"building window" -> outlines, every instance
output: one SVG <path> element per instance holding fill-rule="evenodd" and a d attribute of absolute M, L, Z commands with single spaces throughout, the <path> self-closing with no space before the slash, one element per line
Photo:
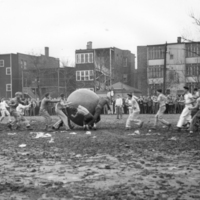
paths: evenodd
<path fill-rule="evenodd" d="M 0 67 L 4 67 L 4 60 L 0 60 Z"/>
<path fill-rule="evenodd" d="M 6 84 L 6 91 L 11 91 L 11 84 Z"/>
<path fill-rule="evenodd" d="M 128 65 L 128 59 L 126 58 L 124 58 L 124 67 L 127 67 Z"/>
<path fill-rule="evenodd" d="M 164 46 L 150 46 L 152 47 L 148 47 L 148 58 L 149 60 L 154 59 L 164 59 Z"/>
<path fill-rule="evenodd" d="M 76 62 L 77 64 L 86 63 L 93 63 L 93 53 L 78 53 L 80 54 L 76 54 Z"/>
<path fill-rule="evenodd" d="M 188 43 L 190 44 L 186 44 L 186 50 L 185 48 L 186 53 L 186 57 L 199 57 L 200 55 L 200 43 Z"/>
<path fill-rule="evenodd" d="M 92 70 L 82 70 L 80 71 L 76 71 L 76 81 L 90 81 L 94 80 L 94 71 Z"/>
<path fill-rule="evenodd" d="M 128 75 L 127 74 L 123 74 L 123 82 L 126 83 L 128 82 Z"/>
<path fill-rule="evenodd" d="M 22 69 L 27 69 L 27 61 L 24 61 L 24 68 Z"/>
<path fill-rule="evenodd" d="M 156 65 L 154 66 L 149 66 L 148 69 L 148 78 L 162 78 L 163 76 L 163 65 Z"/>
<path fill-rule="evenodd" d="M 196 64 L 198 63 L 194 63 L 192 64 L 187 64 L 186 67 L 186 76 L 196 76 L 200 74 L 200 63 Z"/>
<path fill-rule="evenodd" d="M 11 75 L 11 67 L 7 67 L 6 70 L 6 75 Z"/>
<path fill-rule="evenodd" d="M 173 60 L 174 57 L 173 54 L 170 54 L 170 60 Z"/>
<path fill-rule="evenodd" d="M 76 80 L 79 81 L 81 80 L 80 76 L 81 77 L 80 75 L 80 71 L 76 71 Z"/>

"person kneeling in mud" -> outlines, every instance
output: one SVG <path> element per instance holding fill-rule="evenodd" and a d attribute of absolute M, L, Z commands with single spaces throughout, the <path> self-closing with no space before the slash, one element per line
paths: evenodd
<path fill-rule="evenodd" d="M 96 130 L 96 123 L 101 120 L 100 116 L 105 105 L 107 105 L 109 111 L 111 111 L 111 109 L 109 103 L 110 102 L 108 97 L 104 98 L 106 97 L 101 97 L 100 96 L 99 101 L 95 109 L 94 117 L 93 118 L 88 124 L 89 127 L 92 127 L 93 125 L 93 129 Z"/>
<path fill-rule="evenodd" d="M 74 113 L 76 114 L 71 114 L 71 117 L 75 118 L 79 115 L 82 115 L 84 117 L 83 120 L 83 126 L 84 130 L 89 130 L 88 122 L 92 120 L 93 120 L 94 117 L 93 116 L 88 110 L 88 109 L 80 105 L 76 107 L 71 107 L 71 110 L 76 112 Z"/>

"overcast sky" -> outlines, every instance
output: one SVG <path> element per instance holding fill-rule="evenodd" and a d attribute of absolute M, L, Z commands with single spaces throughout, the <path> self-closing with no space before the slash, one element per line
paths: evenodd
<path fill-rule="evenodd" d="M 9 53 L 25 53 L 44 54 L 44 46 L 50 47 L 50 56 L 74 62 L 76 49 L 85 49 L 88 41 L 93 41 L 93 48 L 114 47 L 122 49 L 128 49 L 137 56 L 136 48 L 141 45 L 160 44 L 167 42 L 177 42 L 177 37 L 184 34 L 192 38 L 200 41 L 200 34 L 189 15 L 193 11 L 200 18 L 200 0 L 0 0 L 0 54 Z"/>

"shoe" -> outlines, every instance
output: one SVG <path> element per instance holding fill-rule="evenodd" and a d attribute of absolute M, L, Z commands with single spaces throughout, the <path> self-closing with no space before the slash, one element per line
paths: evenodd
<path fill-rule="evenodd" d="M 168 131 L 171 127 L 171 124 L 168 124 Z"/>
<path fill-rule="evenodd" d="M 96 130 L 96 124 L 94 124 L 93 127 L 94 130 Z"/>
<path fill-rule="evenodd" d="M 141 122 L 139 126 L 139 128 L 143 128 L 142 127 L 144 123 L 145 122 Z"/>
<path fill-rule="evenodd" d="M 10 123 L 6 126 L 11 130 L 12 130 L 12 125 Z"/>
<path fill-rule="evenodd" d="M 126 127 L 125 130 L 130 130 L 132 128 L 130 127 Z"/>
<path fill-rule="evenodd" d="M 180 132 L 181 130 L 180 126 L 179 128 L 178 126 L 176 129 L 177 132 Z"/>
<path fill-rule="evenodd" d="M 83 129 L 86 130 L 87 130 L 86 125 L 83 125 Z"/>
<path fill-rule="evenodd" d="M 34 129 L 29 126 L 27 126 L 26 129 L 28 130 L 32 130 Z"/>

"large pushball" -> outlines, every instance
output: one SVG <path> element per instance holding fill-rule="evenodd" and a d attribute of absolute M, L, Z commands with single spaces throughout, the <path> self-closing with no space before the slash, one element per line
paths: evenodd
<path fill-rule="evenodd" d="M 73 105 L 71 106 L 76 106 L 80 105 L 88 109 L 88 111 L 92 114 L 94 114 L 95 110 L 96 107 L 99 101 L 99 96 L 95 93 L 92 91 L 88 89 L 79 89 L 71 93 L 67 99 L 67 102 L 69 102 Z M 74 118 L 70 115 L 75 114 L 73 109 L 69 108 L 67 110 L 67 114 L 69 119 L 76 124 L 80 126 L 83 126 L 83 116 L 81 115 L 76 115 L 78 116 Z"/>

